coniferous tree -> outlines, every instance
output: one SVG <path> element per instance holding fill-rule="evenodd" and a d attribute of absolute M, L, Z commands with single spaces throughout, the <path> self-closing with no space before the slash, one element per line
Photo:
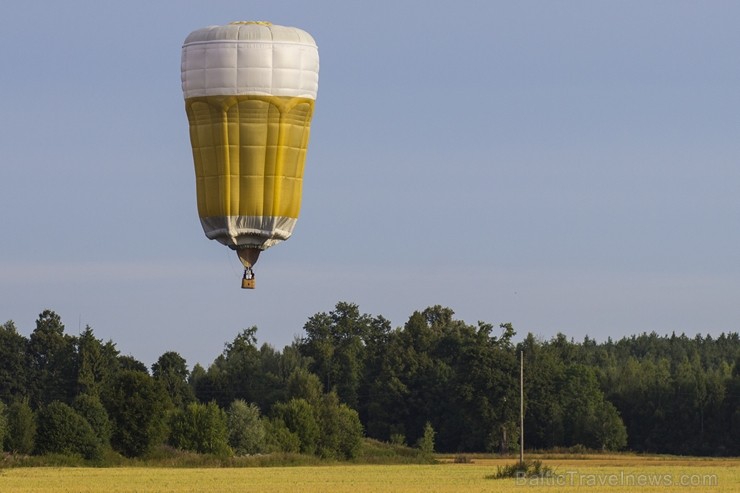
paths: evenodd
<path fill-rule="evenodd" d="M 0 400 L 8 402 L 27 396 L 29 389 L 28 371 L 29 363 L 26 349 L 28 341 L 25 337 L 18 333 L 16 326 L 11 320 L 0 326 Z"/>
<path fill-rule="evenodd" d="M 91 327 L 87 326 L 77 339 L 77 358 L 76 366 L 78 370 L 77 381 L 77 393 L 99 396 L 102 388 L 107 382 L 120 368 L 119 353 L 111 341 L 104 343 L 95 337 Z"/>
<path fill-rule="evenodd" d="M 150 370 L 133 356 L 120 356 L 113 342 L 102 343 L 88 326 L 78 337 L 68 336 L 58 315 L 48 309 L 40 315 L 30 339 L 20 335 L 11 321 L 0 326 L 0 402 L 6 403 L 7 429 L 4 448 L 19 454 L 34 450 L 35 419 L 32 409 L 47 409 L 54 400 L 52 417 L 69 413 L 58 404 L 73 404 L 75 414 L 83 417 L 105 445 L 105 415 L 110 419 L 112 445 L 127 456 L 141 456 L 164 439 L 165 411 L 199 400 L 198 408 L 224 409 L 241 398 L 264 433 L 263 450 L 314 453 L 327 457 L 353 457 L 363 434 L 383 440 L 416 444 L 423 436 L 427 421 L 435 430 L 435 448 L 444 452 L 509 450 L 518 441 L 518 353 L 525 350 L 525 423 L 529 447 L 544 448 L 579 445 L 597 449 L 629 448 L 636 451 L 719 455 L 740 454 L 740 396 L 740 336 L 736 333 L 707 336 L 641 334 L 601 343 L 587 336 L 579 343 L 561 333 L 546 341 L 529 335 L 514 348 L 512 325 L 470 324 L 455 319 L 453 310 L 438 305 L 413 313 L 402 327 L 394 329 L 384 317 L 362 314 L 356 304 L 339 302 L 331 312 L 314 314 L 305 325 L 306 336 L 279 351 L 267 344 L 257 347 L 256 327 L 241 331 L 207 369 L 197 364 L 189 374 L 184 360 L 173 352 L 164 353 Z M 36 450 L 48 450 L 48 426 Z M 239 454 L 260 448 L 256 446 L 240 447 Z M 259 417 L 259 409 L 271 410 L 268 417 Z"/>
<path fill-rule="evenodd" d="M 39 315 L 36 326 L 30 337 L 27 347 L 27 355 L 29 363 L 29 386 L 30 402 L 33 407 L 39 407 L 54 401 L 71 403 L 76 390 L 77 376 L 75 338 L 64 333 L 65 328 L 59 316 L 54 311 L 46 310 Z"/>

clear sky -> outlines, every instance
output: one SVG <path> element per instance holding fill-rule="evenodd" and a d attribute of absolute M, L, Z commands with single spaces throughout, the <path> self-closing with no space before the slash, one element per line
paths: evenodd
<path fill-rule="evenodd" d="M 25 1 L 3 2 L 0 13 L 0 324 L 10 319 L 28 336 L 41 310 L 56 310 L 72 335 L 89 324 L 98 336 L 149 365 L 166 351 L 177 351 L 192 365 L 209 365 L 242 328 L 257 325 L 259 340 L 281 348 L 300 335 L 308 317 L 346 300 L 401 327 L 412 312 L 437 303 L 451 308 L 466 322 L 512 323 L 521 336 L 530 331 L 547 339 L 560 331 L 579 340 L 587 335 L 598 340 L 650 331 L 718 334 L 740 328 L 740 3 L 731 1 L 425 1 L 420 0 L 330 1 Z M 197 215 L 193 167 L 180 82 L 180 44 L 193 29 L 240 20 L 265 20 L 308 30 L 318 42 L 321 59 L 319 92 L 306 165 L 302 213 L 293 238 L 265 252 L 256 267 L 257 290 L 240 290 L 241 267 L 232 251 L 204 237 Z"/>

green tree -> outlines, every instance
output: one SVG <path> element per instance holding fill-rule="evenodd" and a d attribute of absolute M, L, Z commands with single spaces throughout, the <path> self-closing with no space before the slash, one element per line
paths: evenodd
<path fill-rule="evenodd" d="M 304 368 L 296 368 L 290 376 L 287 383 L 287 394 L 288 400 L 293 398 L 304 399 L 313 405 L 317 405 L 321 400 L 323 392 L 322 384 L 318 376 Z"/>
<path fill-rule="evenodd" d="M 227 407 L 234 399 L 242 399 L 260 404 L 263 396 L 260 383 L 261 371 L 260 352 L 256 345 L 257 341 L 256 337 L 257 327 L 254 326 L 241 331 L 232 342 L 227 344 L 223 352 L 213 363 L 209 368 L 205 377 L 199 376 L 196 387 L 196 397 L 201 400 L 208 398 L 215 400 L 221 407 Z"/>
<path fill-rule="evenodd" d="M 141 456 L 151 451 L 153 447 L 162 443 L 166 433 L 165 411 L 170 404 L 167 395 L 158 383 L 146 373 L 134 370 L 126 370 L 116 375 L 103 393 L 102 400 L 112 424 L 111 444 L 113 448 L 128 457 L 134 457 Z"/>
<path fill-rule="evenodd" d="M 298 453 L 301 448 L 301 440 L 297 432 L 291 431 L 282 419 L 278 417 L 267 418 L 263 416 L 262 420 L 265 431 L 265 443 L 266 451 L 270 453 Z"/>
<path fill-rule="evenodd" d="M 340 454 L 339 446 L 340 434 L 339 399 L 335 391 L 324 395 L 313 404 L 319 427 L 319 436 L 317 446 L 317 454 L 326 458 L 337 458 Z"/>
<path fill-rule="evenodd" d="M 422 436 L 418 442 L 418 447 L 424 457 L 430 458 L 432 457 L 435 449 L 435 431 L 430 422 L 427 421 L 424 427 L 424 431 Z"/>
<path fill-rule="evenodd" d="M 214 390 L 213 392 L 211 377 L 209 377 L 208 372 L 203 366 L 196 362 L 188 378 L 188 383 L 193 390 L 196 400 L 203 402 L 208 402 L 216 399 Z"/>
<path fill-rule="evenodd" d="M 320 430 L 314 407 L 304 399 L 292 399 L 287 402 L 276 403 L 273 408 L 273 414 L 284 423 L 289 431 L 294 433 L 299 437 L 300 443 L 300 453 L 313 454 L 317 452 L 317 448 L 320 436 Z"/>
<path fill-rule="evenodd" d="M 120 371 L 135 371 L 143 373 L 149 376 L 149 372 L 147 366 L 142 362 L 136 359 L 130 355 L 119 355 L 117 359 L 118 359 L 118 366 Z"/>
<path fill-rule="evenodd" d="M 161 383 L 173 403 L 177 407 L 183 407 L 190 403 L 195 401 L 195 396 L 191 386 L 188 383 L 189 373 L 185 359 L 181 357 L 178 353 L 171 351 L 163 354 L 159 358 L 152 366 L 152 376 Z"/>
<path fill-rule="evenodd" d="M 364 336 L 365 352 L 365 358 L 359 392 L 359 401 L 356 408 L 362 420 L 368 427 L 368 435 L 381 440 L 390 440 L 390 417 L 392 410 L 388 407 L 389 403 L 399 400 L 396 395 L 398 389 L 392 389 L 392 382 L 398 382 L 390 361 L 389 345 L 393 336 L 390 322 L 382 316 L 378 316 L 371 321 Z"/>
<path fill-rule="evenodd" d="M 227 414 L 213 401 L 207 404 L 190 403 L 183 409 L 176 409 L 170 418 L 170 441 L 176 447 L 201 453 L 215 454 L 224 456 L 231 455 L 231 450 L 228 444 Z"/>
<path fill-rule="evenodd" d="M 104 343 L 95 337 L 92 329 L 88 325 L 77 339 L 77 368 L 79 369 L 77 379 L 77 393 L 98 396 L 103 386 L 119 368 L 119 353 L 111 341 Z"/>
<path fill-rule="evenodd" d="M 621 419 L 617 410 L 612 403 L 603 400 L 596 405 L 590 426 L 593 437 L 593 444 L 598 448 L 605 450 L 620 450 L 626 447 L 627 443 L 627 431 Z"/>
<path fill-rule="evenodd" d="M 615 407 L 605 400 L 603 392 L 599 389 L 593 369 L 582 364 L 572 364 L 566 368 L 559 393 L 564 411 L 565 445 L 574 445 L 579 444 L 596 449 L 616 449 L 623 448 L 626 444 L 626 431 L 623 423 Z"/>
<path fill-rule="evenodd" d="M 363 397 L 357 409 L 370 437 L 385 441 L 391 440 L 393 435 L 405 435 L 405 422 L 409 414 L 408 406 L 409 402 L 408 398 L 413 390 L 408 385 L 409 381 L 408 377 L 417 367 L 416 353 L 403 342 L 399 333 L 383 330 L 382 334 L 375 334 L 368 346 L 369 359 L 364 372 L 362 391 Z"/>
<path fill-rule="evenodd" d="M 10 402 L 15 399 L 28 394 L 28 363 L 26 351 L 28 340 L 18 332 L 13 322 L 9 321 L 0 326 L 0 400 Z"/>
<path fill-rule="evenodd" d="M 373 318 L 366 314 L 360 314 L 358 306 L 351 303 L 339 302 L 331 313 L 320 313 L 311 317 L 304 327 L 307 336 L 301 341 L 301 353 L 313 359 L 311 368 L 321 379 L 326 390 L 335 390 L 342 401 L 353 407 L 357 407 L 359 403 L 359 393 L 365 362 L 365 339 L 371 330 Z"/>
<path fill-rule="evenodd" d="M 228 441 L 235 454 L 240 455 L 248 455 L 261 453 L 266 450 L 266 434 L 264 425 L 260 415 L 260 410 L 255 404 L 246 402 L 243 400 L 239 399 L 232 402 L 227 411 Z"/>
<path fill-rule="evenodd" d="M 734 362 L 732 373 L 727 380 L 727 396 L 723 404 L 723 415 L 726 423 L 727 443 L 727 449 L 729 454 L 734 455 L 740 455 L 740 352 Z"/>
<path fill-rule="evenodd" d="M 225 409 L 233 400 L 240 399 L 254 403 L 261 409 L 270 409 L 275 402 L 288 400 L 288 381 L 293 372 L 298 369 L 307 369 L 310 360 L 299 352 L 296 343 L 285 347 L 282 353 L 268 344 L 263 344 L 258 350 L 256 335 L 257 327 L 251 327 L 240 332 L 232 342 L 226 345 L 225 349 L 206 370 L 198 364 L 194 367 L 188 383 L 194 390 L 196 398 L 203 403 L 214 400 Z"/>
<path fill-rule="evenodd" d="M 362 445 L 363 435 L 363 427 L 357 411 L 342 403 L 339 406 L 337 414 L 338 426 L 337 425 L 338 438 L 337 442 L 339 456 L 349 460 L 355 458 L 359 453 Z"/>
<path fill-rule="evenodd" d="M 360 402 L 359 410 L 370 436 L 385 440 L 394 435 L 403 435 L 413 444 L 421 437 L 426 420 L 437 425 L 437 445 L 440 450 L 485 450 L 494 434 L 497 438 L 503 426 L 512 423 L 516 392 L 514 379 L 516 363 L 510 341 L 514 329 L 508 324 L 501 324 L 502 336 L 493 336 L 493 325 L 480 322 L 476 327 L 454 319 L 452 310 L 437 305 L 412 314 L 402 329 L 388 333 L 377 331 L 375 336 L 386 341 L 381 355 L 374 348 L 368 360 L 375 366 L 367 373 L 363 392 L 370 400 Z"/>
<path fill-rule="evenodd" d="M 39 407 L 56 400 L 69 403 L 75 394 L 77 378 L 75 339 L 64 333 L 64 327 L 59 316 L 54 311 L 46 310 L 39 315 L 36 326 L 30 337 L 27 347 L 30 375 L 29 387 L 32 406 Z"/>
<path fill-rule="evenodd" d="M 110 445 L 110 440 L 112 431 L 112 427 L 107 413 L 100 399 L 97 395 L 83 394 L 79 394 L 75 399 L 73 403 L 73 409 L 89 423 L 102 447 L 106 447 Z"/>
<path fill-rule="evenodd" d="M 36 432 L 36 424 L 33 412 L 27 399 L 12 402 L 8 407 L 7 412 L 7 432 L 5 444 L 6 450 L 16 454 L 30 454 L 34 448 Z"/>
<path fill-rule="evenodd" d="M 102 454 L 101 444 L 89 423 L 69 406 L 59 401 L 54 401 L 39 410 L 36 417 L 37 423 L 36 450 L 39 454 L 57 453 L 62 454 L 78 454 L 87 459 L 99 459 Z"/>
<path fill-rule="evenodd" d="M 524 384 L 526 409 L 524 427 L 526 431 L 527 446 L 536 449 L 548 449 L 564 444 L 563 411 L 559 394 L 559 382 L 563 379 L 564 365 L 556 353 L 545 343 L 538 340 L 530 333 L 525 339 L 519 349 L 524 351 L 525 380 Z"/>
<path fill-rule="evenodd" d="M 320 377 L 322 384 L 328 389 L 332 388 L 333 383 L 335 343 L 332 331 L 332 323 L 330 315 L 326 313 L 318 313 L 309 318 L 308 322 L 304 325 L 304 329 L 306 336 L 301 340 L 300 349 L 302 355 L 311 358 L 311 370 Z"/>
<path fill-rule="evenodd" d="M 292 370 L 291 365 L 296 363 L 292 358 L 290 346 L 286 347 L 283 352 L 278 351 L 268 344 L 262 344 L 259 351 L 259 370 L 255 377 L 257 381 L 256 386 L 258 390 L 258 399 L 254 402 L 262 409 L 269 409 L 275 402 L 288 400 L 286 387 Z M 300 364 L 306 369 L 308 362 L 302 359 L 296 362 Z"/>

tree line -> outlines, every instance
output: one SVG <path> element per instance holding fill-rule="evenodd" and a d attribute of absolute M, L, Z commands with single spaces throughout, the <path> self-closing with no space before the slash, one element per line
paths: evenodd
<path fill-rule="evenodd" d="M 519 439 L 519 355 L 524 354 L 525 445 L 530 449 L 566 448 L 711 455 L 740 455 L 740 338 L 733 332 L 718 337 L 645 334 L 599 343 L 587 337 L 579 343 L 560 334 L 546 341 L 529 334 L 516 344 L 513 325 L 471 324 L 455 319 L 452 309 L 436 306 L 413 313 L 402 327 L 393 328 L 386 318 L 362 313 L 357 305 L 340 301 L 332 311 L 314 314 L 304 325 L 304 336 L 281 350 L 257 342 L 257 327 L 242 329 L 206 369 L 198 363 L 191 370 L 178 352 L 164 352 L 150 368 L 133 357 L 120 354 L 113 341 L 101 341 L 88 326 L 77 336 L 67 334 L 59 316 L 49 309 L 40 314 L 29 337 L 21 335 L 11 320 L 0 326 L 0 444 L 6 451 L 25 454 L 74 454 L 93 459 L 111 449 L 127 457 L 142 457 L 163 444 L 183 450 L 227 456 L 279 452 L 294 452 L 338 459 L 356 458 L 364 437 L 447 452 L 508 452 L 516 449 Z"/>

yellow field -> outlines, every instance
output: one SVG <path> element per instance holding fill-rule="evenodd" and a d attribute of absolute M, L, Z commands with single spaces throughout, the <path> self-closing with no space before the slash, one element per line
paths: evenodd
<path fill-rule="evenodd" d="M 447 461 L 436 465 L 336 465 L 299 467 L 196 469 L 162 468 L 22 468 L 0 470 L 0 492 L 68 493 L 169 492 L 353 492 L 497 492 L 520 491 L 563 492 L 575 491 L 602 492 L 740 492 L 740 459 L 692 459 L 626 456 L 594 456 L 580 459 L 564 458 L 542 460 L 545 464 L 556 469 L 557 478 L 523 483 L 514 479 L 493 480 L 486 477 L 496 472 L 496 466 L 514 462 L 510 460 L 475 458 L 471 464 L 455 464 Z"/>

